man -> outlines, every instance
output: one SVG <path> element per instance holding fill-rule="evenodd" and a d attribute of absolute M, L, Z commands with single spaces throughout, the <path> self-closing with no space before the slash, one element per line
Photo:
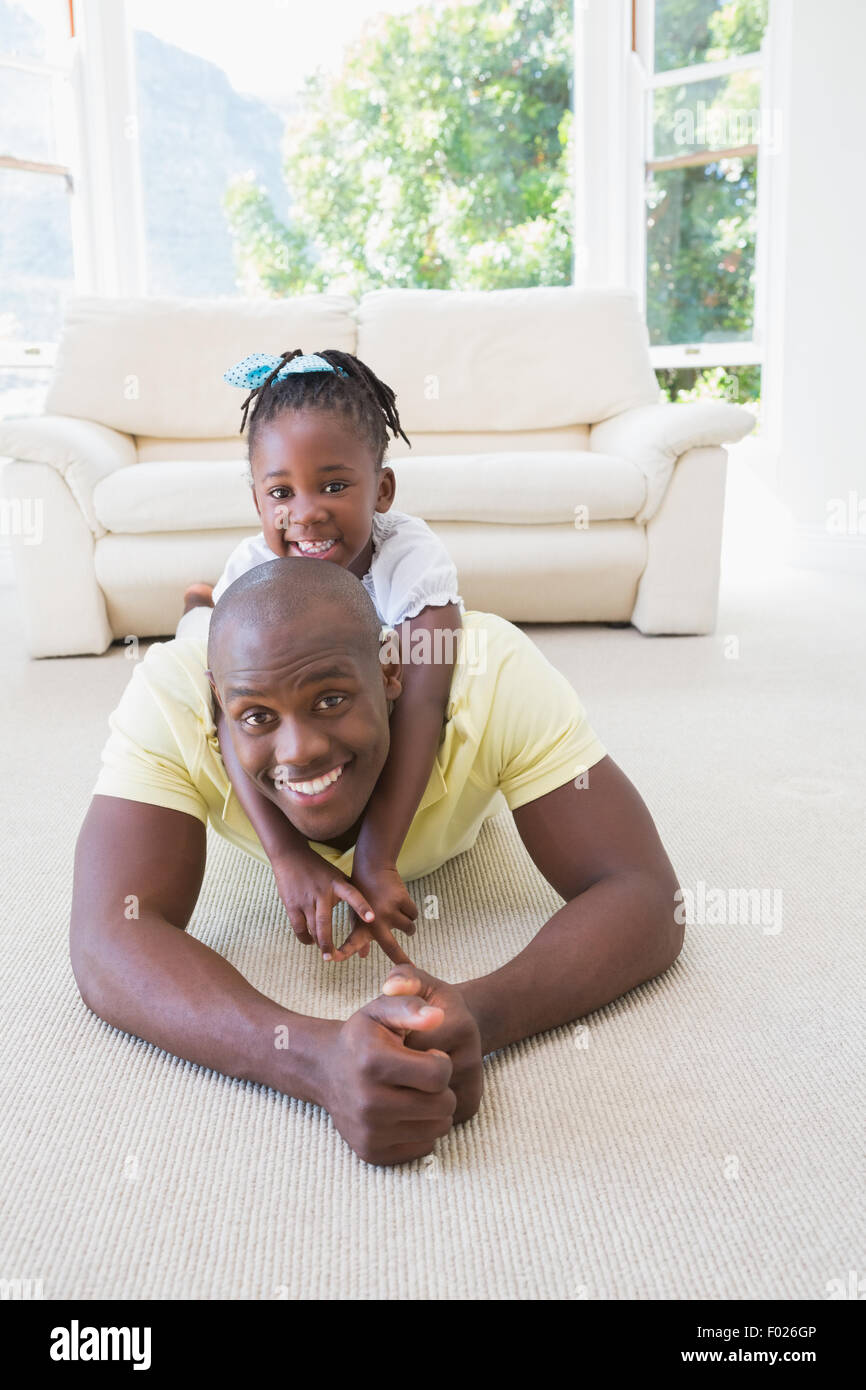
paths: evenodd
<path fill-rule="evenodd" d="M 252 988 L 226 960 L 184 931 L 196 903 L 205 867 L 205 823 L 261 859 L 264 853 L 231 791 L 215 733 L 213 693 L 225 711 L 232 748 L 242 768 L 324 857 L 348 875 L 358 825 L 389 750 L 388 717 L 402 687 L 396 652 L 381 661 L 379 620 L 360 581 L 337 565 L 285 558 L 250 571 L 226 592 L 214 612 L 208 647 L 210 686 L 201 642 L 177 641 L 151 647 L 114 713 L 96 790 L 78 841 L 71 927 L 72 964 L 83 1000 L 106 1021 L 201 1065 L 323 1105 L 350 1146 L 368 1163 L 393 1164 L 426 1155 L 439 1137 L 477 1111 L 483 1091 L 482 1055 L 586 1014 L 666 969 L 680 952 L 683 931 L 675 920 L 676 877 L 643 800 L 596 739 L 575 692 L 519 630 L 493 614 L 467 613 L 436 763 L 397 862 L 402 877 L 414 879 L 468 848 L 503 794 L 534 863 L 566 902 L 515 959 L 486 977 L 450 985 L 404 963 L 393 969 L 381 995 L 343 1022 L 294 1014 Z M 287 795 L 286 787 L 328 782 L 312 799 Z"/>

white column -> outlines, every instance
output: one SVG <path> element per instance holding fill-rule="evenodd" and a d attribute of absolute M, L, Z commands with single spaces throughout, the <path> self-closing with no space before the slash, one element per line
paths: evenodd
<path fill-rule="evenodd" d="M 642 171 L 639 137 L 639 109 L 636 105 L 636 60 L 631 52 L 631 0 L 575 0 L 574 120 L 575 124 L 575 250 L 574 283 L 582 288 L 626 284 L 639 291 L 637 276 L 638 256 L 632 223 L 636 201 L 639 209 Z"/>
<path fill-rule="evenodd" d="M 866 202 L 862 177 L 866 120 L 866 87 L 862 72 L 866 38 L 866 7 L 861 0 L 830 0 L 818 6 L 813 0 L 776 0 L 771 62 L 773 117 L 779 120 L 779 153 L 770 162 L 769 187 L 772 203 L 767 279 L 767 351 L 765 379 L 768 440 L 775 454 L 779 494 L 793 517 L 796 563 L 866 572 L 866 453 L 863 400 L 866 365 L 866 287 L 862 247 Z"/>
<path fill-rule="evenodd" d="M 78 45 L 73 74 L 79 133 L 77 194 L 80 201 L 81 288 L 92 294 L 110 296 L 142 296 L 145 292 L 145 255 L 134 68 L 124 0 L 75 0 L 74 9 Z"/>

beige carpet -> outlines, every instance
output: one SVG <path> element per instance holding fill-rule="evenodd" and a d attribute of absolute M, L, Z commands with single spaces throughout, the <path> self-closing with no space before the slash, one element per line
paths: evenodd
<path fill-rule="evenodd" d="M 532 636 L 578 686 L 600 735 L 648 800 L 683 885 L 782 889 L 783 917 L 776 935 L 758 925 L 694 926 L 672 972 L 584 1021 L 526 1042 L 487 1060 L 483 1111 L 437 1146 L 435 1156 L 401 1169 L 369 1169 L 349 1151 L 321 1110 L 199 1069 L 107 1027 L 78 1000 L 67 959 L 66 936 L 73 840 L 86 805 L 109 712 L 131 670 L 119 649 L 105 658 L 28 663 L 22 658 L 11 591 L 4 591 L 4 830 L 0 1277 L 42 1279 L 46 1298 L 604 1299 L 825 1298 L 828 1282 L 866 1271 L 861 1140 L 863 1044 L 866 621 L 862 582 L 787 570 L 749 590 L 727 584 L 717 637 L 646 640 L 632 630 L 531 628 Z M 343 1017 L 376 992 L 388 966 L 380 955 L 328 970 L 285 929 L 266 872 L 217 840 L 193 928 L 265 990 L 296 1008 Z M 559 901 L 530 865 L 507 816 L 487 825 L 477 848 L 416 888 L 439 896 L 440 914 L 415 937 L 417 963 L 449 979 L 489 970 L 519 950 Z M 739 658 L 724 655 L 730 635 L 739 638 Z"/>

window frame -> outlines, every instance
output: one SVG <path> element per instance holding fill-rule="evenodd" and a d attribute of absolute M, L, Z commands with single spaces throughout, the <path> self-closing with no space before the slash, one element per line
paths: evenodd
<path fill-rule="evenodd" d="M 49 76 L 62 88 L 68 119 L 55 133 L 64 159 L 56 165 L 6 155 L 0 158 L 0 168 L 16 169 L 36 177 L 65 177 L 70 195 L 70 219 L 73 266 L 72 294 L 114 297 L 142 297 L 145 292 L 144 265 L 144 226 L 140 184 L 138 139 L 131 50 L 125 0 L 68 0 L 69 30 L 69 64 L 43 63 L 0 53 L 0 68 L 11 67 Z M 0 340 L 0 370 L 43 369 L 53 367 L 59 342 L 35 342 L 24 338 Z"/>
<path fill-rule="evenodd" d="M 55 151 L 62 158 L 49 161 L 32 159 L 8 152 L 0 153 L 0 169 L 27 174 L 41 178 L 63 178 L 70 199 L 70 220 L 74 273 L 76 280 L 78 264 L 75 241 L 75 219 L 73 209 L 75 194 L 74 157 L 74 131 L 69 120 L 65 123 L 57 122 L 58 129 L 52 131 L 55 141 Z M 65 106 L 69 109 L 74 100 L 71 65 L 26 58 L 0 50 L 0 74 L 9 71 L 23 72 L 47 79 L 51 84 L 53 105 L 55 113 Z M 0 338 L 0 371 L 15 371 L 51 368 L 56 357 L 56 343 L 23 338 L 11 339 Z M 70 12 L 70 38 L 72 25 Z M 62 0 L 58 0 L 58 12 Z"/>
<path fill-rule="evenodd" d="M 747 340 L 650 345 L 651 362 L 655 369 L 685 368 L 700 369 L 722 366 L 764 365 L 766 354 L 766 288 L 769 200 L 767 193 L 767 159 L 766 142 L 691 155 L 656 159 L 653 150 L 653 97 L 656 90 L 672 85 L 690 85 L 746 69 L 759 72 L 761 112 L 767 109 L 768 41 L 775 0 L 769 0 L 767 26 L 759 52 L 658 72 L 653 71 L 655 39 L 655 0 L 632 0 L 632 59 L 640 125 L 641 171 L 639 200 L 634 210 L 636 283 L 642 314 L 647 317 L 647 238 L 645 189 L 648 173 L 660 169 L 682 167 L 687 157 L 690 165 L 707 164 L 724 156 L 757 155 L 756 178 L 755 277 L 752 336 Z"/>
<path fill-rule="evenodd" d="M 653 53 L 655 0 L 574 0 L 575 197 L 573 285 L 627 284 L 637 293 L 642 313 L 646 315 L 646 218 L 644 194 L 654 89 L 690 78 L 696 82 L 751 66 L 760 72 L 762 111 L 768 105 L 768 48 L 773 25 L 779 23 L 777 0 L 769 0 L 768 24 L 760 52 L 657 74 L 651 71 L 645 58 Z M 33 173 L 33 177 L 66 177 L 70 180 L 75 293 L 120 297 L 146 296 L 144 225 L 131 36 L 125 0 L 69 0 L 71 66 L 59 70 L 70 88 L 74 108 L 67 163 Z M 651 360 L 655 368 L 764 365 L 768 301 L 771 296 L 768 225 L 779 161 L 768 160 L 766 142 L 758 147 L 755 301 L 753 337 L 748 341 L 650 346 Z M 51 367 L 57 343 L 0 342 L 0 368 Z M 14 65 L 48 70 L 54 66 L 11 58 Z"/>

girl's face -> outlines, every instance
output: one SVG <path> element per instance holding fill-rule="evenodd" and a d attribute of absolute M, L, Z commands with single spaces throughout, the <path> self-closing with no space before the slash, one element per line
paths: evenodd
<path fill-rule="evenodd" d="M 314 411 L 286 412 L 259 430 L 251 463 L 254 499 L 267 545 L 276 556 L 295 556 L 336 562 L 361 577 L 369 567 L 372 556 L 371 526 L 374 512 L 387 512 L 395 496 L 395 477 L 390 467 L 376 471 L 373 453 L 339 416 Z"/>

